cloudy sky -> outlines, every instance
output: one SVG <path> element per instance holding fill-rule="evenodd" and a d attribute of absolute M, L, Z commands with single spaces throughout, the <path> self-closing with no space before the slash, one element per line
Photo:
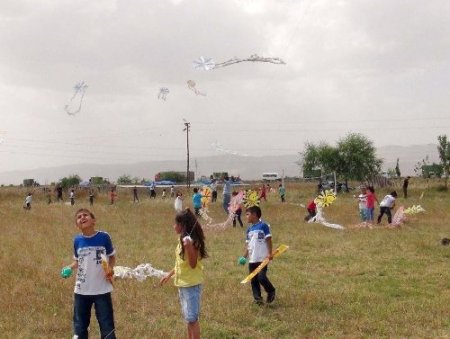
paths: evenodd
<path fill-rule="evenodd" d="M 183 130 L 183 118 L 191 123 L 191 151 L 193 157 L 224 153 L 213 144 L 235 153 L 256 155 L 293 154 L 301 151 L 305 142 L 326 141 L 332 143 L 350 132 L 361 132 L 374 141 L 376 146 L 436 143 L 437 135 L 450 132 L 450 1 L 446 0 L 296 0 L 202 0 L 47 0 L 5 0 L 0 2 L 0 171 L 25 169 L 84 162 L 111 163 L 184 158 L 186 136 Z M 286 66 L 263 63 L 242 63 L 209 71 L 194 70 L 191 62 L 201 56 L 213 58 L 217 64 L 234 57 L 245 58 L 253 54 L 284 59 Z M 80 112 L 70 117 L 64 109 L 74 94 L 74 86 L 81 80 L 88 85 Z M 197 96 L 187 88 L 186 80 L 193 80 L 207 96 Z M 166 102 L 157 98 L 161 86 L 170 89 Z"/>

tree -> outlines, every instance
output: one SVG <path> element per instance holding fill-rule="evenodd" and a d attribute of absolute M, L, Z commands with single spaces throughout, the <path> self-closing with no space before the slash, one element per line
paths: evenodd
<path fill-rule="evenodd" d="M 73 186 L 78 186 L 81 181 L 81 177 L 75 174 L 68 177 L 63 177 L 65 178 L 60 179 L 59 183 L 64 190 Z"/>
<path fill-rule="evenodd" d="M 442 135 L 438 136 L 438 138 L 439 143 L 437 148 L 438 148 L 439 157 L 441 162 L 440 163 L 442 167 L 445 180 L 445 189 L 449 188 L 448 187 L 448 180 L 450 168 L 450 143 L 447 139 L 447 135 Z"/>
<path fill-rule="evenodd" d="M 398 178 L 402 177 L 401 176 L 401 174 L 399 166 L 399 158 L 397 158 L 396 166 L 395 168 L 395 172 Z"/>
<path fill-rule="evenodd" d="M 117 180 L 117 184 L 122 185 L 129 185 L 133 184 L 133 180 L 132 180 L 130 175 L 124 174 L 125 175 L 121 175 Z"/>
<path fill-rule="evenodd" d="M 353 133 L 342 139 L 338 142 L 336 147 L 331 146 L 323 142 L 318 145 L 310 143 L 305 143 L 305 151 L 301 153 L 302 159 L 298 162 L 302 164 L 303 172 L 306 173 L 319 169 L 326 173 L 336 172 L 337 176 L 344 179 L 347 185 L 348 180 L 356 180 L 361 181 L 368 180 L 379 173 L 381 168 L 382 160 L 376 157 L 376 151 L 372 141 L 360 134 Z"/>

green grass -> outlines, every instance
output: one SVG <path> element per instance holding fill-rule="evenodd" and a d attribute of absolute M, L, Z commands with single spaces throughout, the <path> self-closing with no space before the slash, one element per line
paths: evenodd
<path fill-rule="evenodd" d="M 411 190 L 407 206 L 419 203 L 428 211 L 412 219 L 400 229 L 388 228 L 335 230 L 303 222 L 304 209 L 294 204 L 305 203 L 313 196 L 313 185 L 288 185 L 288 202 L 282 205 L 275 194 L 270 195 L 268 203 L 262 203 L 263 218 L 271 224 L 274 244 L 287 243 L 291 248 L 271 264 L 268 275 L 277 289 L 277 299 L 273 305 L 261 307 L 253 305 L 250 286 L 239 283 L 247 275 L 247 268 L 237 265 L 237 257 L 243 253 L 244 228 L 230 228 L 223 231 L 206 231 L 210 259 L 205 260 L 205 281 L 202 302 L 201 329 L 203 338 L 281 338 L 450 337 L 450 276 L 448 268 L 450 249 L 439 244 L 440 238 L 450 236 L 447 221 L 450 211 L 448 194 L 428 187 L 423 201 L 418 199 L 424 188 L 418 185 Z M 87 196 L 81 195 L 75 208 L 61 204 L 47 205 L 44 194 L 36 190 L 32 211 L 26 213 L 21 206 L 26 193 L 23 189 L 0 188 L 0 306 L 0 332 L 2 338 L 69 338 L 71 333 L 73 278 L 64 280 L 59 277 L 59 270 L 72 260 L 72 237 L 77 233 L 73 219 L 74 209 L 87 205 Z M 97 199 L 93 210 L 96 215 L 98 229 L 109 231 L 117 251 L 117 265 L 130 266 L 148 262 L 161 269 L 168 270 L 173 266 L 177 237 L 172 228 L 174 214 L 172 200 L 150 200 L 141 194 L 141 204 L 133 204 L 130 192 L 120 190 L 117 205 L 109 206 L 105 195 Z M 149 279 L 141 283 L 134 280 L 115 280 L 113 295 L 117 333 L 119 338 L 182 338 L 186 332 L 180 312 L 176 287 L 170 286 L 156 287 L 157 280 Z M 348 226 L 358 224 L 357 205 L 352 194 L 340 195 L 337 201 L 325 211 L 329 221 Z M 221 221 L 225 218 L 220 201 L 209 208 L 215 221 Z M 98 337 L 98 327 L 93 316 L 91 328 L 92 337 Z M 377 194 L 380 199 L 388 190 L 380 190 Z M 191 201 L 185 198 L 185 206 Z"/>

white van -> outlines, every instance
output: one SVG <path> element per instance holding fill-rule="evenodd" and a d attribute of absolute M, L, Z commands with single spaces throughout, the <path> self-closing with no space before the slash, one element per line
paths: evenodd
<path fill-rule="evenodd" d="M 274 172 L 267 172 L 262 174 L 262 180 L 265 181 L 281 181 L 281 178 L 278 173 Z"/>

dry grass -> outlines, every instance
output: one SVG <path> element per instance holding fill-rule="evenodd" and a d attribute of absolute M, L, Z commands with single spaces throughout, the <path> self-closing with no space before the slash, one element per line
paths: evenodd
<path fill-rule="evenodd" d="M 290 250 L 270 265 L 269 276 L 277 289 L 277 299 L 273 305 L 261 307 L 252 305 L 250 286 L 242 286 L 239 282 L 246 274 L 246 268 L 237 265 L 236 258 L 242 254 L 244 231 L 239 228 L 207 233 L 210 258 L 205 261 L 205 282 L 202 306 L 201 329 L 204 338 L 295 338 L 334 337 L 338 338 L 379 337 L 450 337 L 450 289 L 448 264 L 450 249 L 439 244 L 441 238 L 450 235 L 446 220 L 450 212 L 447 193 L 428 189 L 421 203 L 427 211 L 398 230 L 385 229 L 336 231 L 317 224 L 303 223 L 304 209 L 292 203 L 306 203 L 313 194 L 313 185 L 290 185 L 288 189 L 288 203 L 282 205 L 273 193 L 263 207 L 263 218 L 272 224 L 274 244 L 287 243 Z M 74 208 L 61 204 L 46 205 L 45 195 L 36 190 L 33 207 L 29 213 L 21 208 L 26 191 L 11 188 L 0 189 L 0 305 L 0 332 L 2 338 L 70 338 L 71 330 L 73 278 L 64 280 L 59 277 L 59 270 L 71 260 L 72 239 L 76 232 L 73 221 Z M 172 200 L 150 200 L 142 195 L 140 204 L 132 204 L 130 192 L 119 192 L 119 200 L 115 206 L 109 206 L 105 195 L 98 198 L 93 209 L 98 221 L 98 228 L 110 232 L 117 251 L 118 265 L 131 266 L 146 262 L 166 270 L 172 267 L 176 236 L 172 228 L 173 212 Z M 114 301 L 117 333 L 120 338 L 180 338 L 184 336 L 185 327 L 180 314 L 176 287 L 154 287 L 155 281 L 150 279 L 142 283 L 128 280 L 115 282 Z M 357 206 L 351 195 L 342 195 L 326 212 L 330 221 L 347 225 L 357 223 Z M 219 202 L 211 206 L 211 215 L 217 221 L 225 218 Z M 413 188 L 408 204 L 418 203 L 422 188 Z M 98 336 L 97 324 L 93 318 L 91 329 L 94 338 Z M 87 206 L 87 197 L 82 197 L 75 207 Z M 387 190 L 377 193 L 382 197 Z"/>

